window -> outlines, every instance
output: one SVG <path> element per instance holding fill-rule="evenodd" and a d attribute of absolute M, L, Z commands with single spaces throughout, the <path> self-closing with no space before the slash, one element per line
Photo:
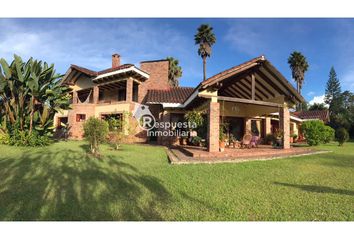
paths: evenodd
<path fill-rule="evenodd" d="M 118 101 L 126 101 L 126 89 L 119 89 L 118 92 Z"/>
<path fill-rule="evenodd" d="M 138 95 L 139 85 L 138 84 L 134 82 L 133 85 L 133 100 L 134 102 L 138 102 Z"/>
<path fill-rule="evenodd" d="M 81 122 L 85 121 L 86 117 L 86 114 L 76 114 L 76 122 Z"/>

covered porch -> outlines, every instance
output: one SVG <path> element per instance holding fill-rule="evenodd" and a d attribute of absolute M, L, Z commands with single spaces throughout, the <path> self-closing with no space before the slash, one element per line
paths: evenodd
<path fill-rule="evenodd" d="M 285 149 L 290 149 L 290 129 L 291 129 L 289 108 L 294 107 L 297 103 L 305 101 L 303 98 L 294 88 L 275 68 L 271 63 L 262 56 L 222 72 L 204 81 L 199 85 L 197 97 L 190 101 L 188 108 L 200 110 L 205 112 L 207 117 L 207 144 L 205 151 L 212 153 L 219 153 L 220 149 L 220 131 L 227 123 L 228 127 L 228 134 L 232 134 L 238 141 L 242 141 L 244 134 L 250 134 L 259 138 L 264 138 L 267 134 L 271 134 L 276 130 L 282 134 L 280 148 Z M 278 124 L 273 126 L 271 120 L 275 112 L 278 117 Z M 257 149 L 267 149 L 267 152 L 279 151 L 279 149 L 273 149 L 269 146 Z M 223 152 L 224 156 L 232 152 L 240 152 L 233 149 Z"/>

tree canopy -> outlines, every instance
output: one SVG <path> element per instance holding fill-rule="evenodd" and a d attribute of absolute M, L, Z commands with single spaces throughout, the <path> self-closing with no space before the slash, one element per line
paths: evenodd
<path fill-rule="evenodd" d="M 179 85 L 179 79 L 182 75 L 182 68 L 183 67 L 179 66 L 179 61 L 176 59 L 172 57 L 168 57 L 166 58 L 169 62 L 169 68 L 168 77 L 170 85 L 174 87 L 178 87 Z"/>
<path fill-rule="evenodd" d="M 308 71 L 309 65 L 307 61 L 305 56 L 300 52 L 295 51 L 289 56 L 288 61 L 288 63 L 290 68 L 292 72 L 292 77 L 295 81 L 297 84 L 297 90 L 301 95 L 301 91 L 302 87 L 305 77 L 305 72 Z"/>
<path fill-rule="evenodd" d="M 205 81 L 206 77 L 206 58 L 211 56 L 212 45 L 215 44 L 216 40 L 215 34 L 213 32 L 213 28 L 207 24 L 202 24 L 197 30 L 197 32 L 194 37 L 195 43 L 197 45 L 199 45 L 198 51 L 198 55 L 202 57 L 203 61 L 203 78 Z"/>

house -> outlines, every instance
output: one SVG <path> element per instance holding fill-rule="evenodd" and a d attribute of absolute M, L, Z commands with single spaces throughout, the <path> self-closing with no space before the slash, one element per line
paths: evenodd
<path fill-rule="evenodd" d="M 324 123 L 328 123 L 330 119 L 329 116 L 329 110 L 313 110 L 309 111 L 302 111 L 294 112 L 293 114 L 301 119 L 305 121 L 310 120 L 320 120 L 324 122 Z"/>
<path fill-rule="evenodd" d="M 82 138 L 82 124 L 88 117 L 93 116 L 103 118 L 114 115 L 121 118 L 123 111 L 133 112 L 137 105 L 146 104 L 157 122 L 164 122 L 175 123 L 183 121 L 184 115 L 187 111 L 196 110 L 203 112 L 206 122 L 205 137 L 207 141 L 207 149 L 210 153 L 219 151 L 219 126 L 227 123 L 229 133 L 239 139 L 248 131 L 255 132 L 262 137 L 280 128 L 284 135 L 282 147 L 290 148 L 289 136 L 296 126 L 296 121 L 302 121 L 299 117 L 291 115 L 289 109 L 299 102 L 304 102 L 303 98 L 277 69 L 263 56 L 258 57 L 219 73 L 201 82 L 195 88 L 183 87 L 170 87 L 168 79 L 168 61 L 164 60 L 141 62 L 139 67 L 129 64 L 120 64 L 120 58 L 119 54 L 112 54 L 112 68 L 97 72 L 74 65 L 69 68 L 63 79 L 63 83 L 72 87 L 72 109 L 56 116 L 55 123 L 66 122 L 71 126 L 70 133 L 72 138 Z M 155 141 L 159 144 L 168 145 L 178 143 L 178 137 L 163 133 L 170 131 L 173 127 L 160 126 L 145 130 L 135 127 L 134 141 L 140 142 Z M 163 134 L 151 134 L 158 131 Z"/>

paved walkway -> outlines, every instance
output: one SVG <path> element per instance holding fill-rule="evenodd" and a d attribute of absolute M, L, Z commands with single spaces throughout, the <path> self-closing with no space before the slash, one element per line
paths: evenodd
<path fill-rule="evenodd" d="M 184 164 L 207 163 L 234 162 L 240 162 L 260 160 L 270 160 L 274 159 L 292 157 L 296 157 L 329 152 L 330 151 L 317 151 L 312 149 L 308 147 L 292 147 L 289 149 L 276 149 L 266 145 L 263 145 L 257 148 L 245 149 L 240 149 L 226 148 L 224 152 L 212 153 L 207 152 L 206 150 L 198 147 L 177 147 L 168 149 L 167 151 L 169 159 L 172 164 Z"/>

